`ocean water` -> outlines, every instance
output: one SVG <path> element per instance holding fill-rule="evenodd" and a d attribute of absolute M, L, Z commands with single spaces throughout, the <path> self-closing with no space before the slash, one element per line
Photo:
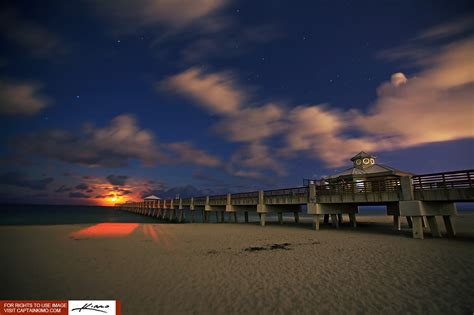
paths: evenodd
<path fill-rule="evenodd" d="M 157 219 L 117 210 L 113 207 L 56 205 L 0 205 L 0 225 L 44 225 L 67 224 L 80 224 L 108 222 L 123 223 L 156 223 Z"/>
<path fill-rule="evenodd" d="M 124 211 L 112 207 L 90 206 L 54 205 L 10 205 L 0 205 L 0 225 L 46 225 L 69 224 L 84 224 L 107 223 L 163 223 L 168 224 L 173 223 L 166 220 L 162 220 L 155 217 L 150 217 Z M 203 222 L 202 211 L 195 211 L 194 218 L 195 222 Z M 220 213 L 217 218 L 215 213 L 211 213 L 208 218 L 211 223 L 220 221 Z M 249 222 L 258 222 L 259 218 L 256 213 L 249 213 Z M 185 222 L 189 222 L 191 215 L 188 209 L 184 212 Z M 276 221 L 277 214 L 268 214 L 267 219 Z M 238 222 L 244 222 L 244 213 L 238 213 Z M 225 220 L 227 223 L 230 219 L 228 214 L 225 214 Z"/>
<path fill-rule="evenodd" d="M 170 223 L 169 221 L 161 220 L 155 217 L 150 217 L 119 210 L 113 207 L 57 205 L 0 205 L 0 225 L 45 225 L 68 224 L 119 223 Z M 386 210 L 384 206 L 364 206 L 359 208 L 359 215 L 386 215 Z M 459 213 L 474 212 L 474 203 L 458 203 L 457 208 Z M 249 222 L 258 222 L 259 218 L 255 212 L 249 212 Z M 270 213 L 266 216 L 268 221 L 277 221 L 277 213 Z M 214 212 L 209 215 L 209 222 L 216 222 L 220 219 L 220 214 L 217 218 Z M 196 222 L 202 222 L 202 215 L 201 211 L 196 211 L 194 217 Z M 300 214 L 300 219 L 309 218 L 304 207 L 302 207 L 302 211 Z M 244 213 L 238 213 L 238 222 L 244 222 Z M 284 213 L 285 221 L 292 217 L 292 213 Z M 190 215 L 190 211 L 185 211 L 185 219 L 189 222 Z M 228 222 L 230 218 L 225 213 L 225 221 Z"/>

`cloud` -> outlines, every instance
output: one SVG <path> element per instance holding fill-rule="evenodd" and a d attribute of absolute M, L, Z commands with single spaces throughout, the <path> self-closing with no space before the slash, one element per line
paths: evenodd
<path fill-rule="evenodd" d="M 30 179 L 26 174 L 22 172 L 12 171 L 13 172 L 8 172 L 0 174 L 0 184 L 15 186 L 24 188 L 28 188 L 34 190 L 43 190 L 47 189 L 48 185 L 54 181 L 54 178 L 50 177 L 39 179 Z"/>
<path fill-rule="evenodd" d="M 432 40 L 449 37 L 467 32 L 470 32 L 474 31 L 474 15 L 459 18 L 430 28 L 422 32 L 414 38 L 417 40 Z"/>
<path fill-rule="evenodd" d="M 241 103 L 245 101 L 247 97 L 239 88 L 236 84 L 232 74 L 228 73 L 215 73 L 207 74 L 198 68 L 194 67 L 181 73 L 171 76 L 157 85 L 158 89 L 163 89 L 171 92 L 181 94 L 199 104 L 210 112 L 217 114 L 227 114 L 232 113 L 238 110 Z"/>
<path fill-rule="evenodd" d="M 224 166 L 233 176 L 246 177 L 262 177 L 259 172 L 240 169 L 242 166 L 273 170 L 280 174 L 284 174 L 284 167 L 271 158 L 267 157 L 264 163 L 257 163 L 263 156 L 262 152 L 267 148 L 262 144 L 262 140 L 273 136 L 283 131 L 286 126 L 284 121 L 285 109 L 278 105 L 270 103 L 260 106 L 249 106 L 245 103 L 249 100 L 248 94 L 239 86 L 231 73 L 205 73 L 197 68 L 192 68 L 173 76 L 157 84 L 160 88 L 180 94 L 194 101 L 211 113 L 219 116 L 220 120 L 212 127 L 213 131 L 226 139 L 232 141 L 248 143 L 248 147 L 244 147 L 234 154 L 230 165 Z M 184 156 L 194 156 L 194 161 L 208 161 L 209 157 L 187 152 Z M 216 159 L 212 164 L 219 165 Z"/>
<path fill-rule="evenodd" d="M 110 184 L 115 185 L 121 186 L 125 185 L 127 181 L 129 178 L 129 176 L 123 175 L 116 175 L 112 174 L 108 176 L 107 175 L 107 179 Z"/>
<path fill-rule="evenodd" d="M 352 127 L 352 113 L 330 108 L 326 103 L 320 105 L 298 106 L 294 108 L 288 113 L 289 123 L 293 127 L 288 129 L 285 135 L 285 146 L 277 150 L 280 155 L 292 157 L 297 153 L 307 153 L 309 157 L 317 158 L 325 162 L 326 166 L 341 166 L 347 163 L 347 158 L 362 150 L 371 151 L 375 151 L 376 145 L 380 144 L 373 139 L 367 136 L 353 137 L 349 131 Z"/>
<path fill-rule="evenodd" d="M 196 68 L 191 68 L 181 73 L 175 75 L 160 83 L 159 86 L 164 87 L 168 90 L 172 90 L 189 98 L 213 114 L 218 115 L 221 119 L 211 128 L 215 133 L 230 141 L 245 143 L 232 156 L 228 164 L 223 167 L 230 174 L 237 177 L 260 178 L 264 176 L 258 170 L 270 170 L 280 175 L 286 172 L 284 166 L 271 157 L 266 146 L 262 141 L 284 131 L 287 126 L 285 119 L 287 110 L 280 105 L 269 103 L 259 106 L 250 106 L 246 103 L 249 99 L 248 94 L 238 84 L 230 72 L 222 73 L 204 73 Z"/>
<path fill-rule="evenodd" d="M 23 18 L 17 10 L 11 7 L 3 7 L 0 11 L 0 32 L 1 36 L 25 49 L 27 53 L 35 57 L 42 58 L 55 58 L 67 52 L 67 47 L 57 35 L 44 27 L 34 22 Z"/>
<path fill-rule="evenodd" d="M 254 179 L 261 179 L 263 178 L 263 174 L 262 173 L 257 171 L 241 170 L 236 170 L 232 172 L 232 175 L 239 177 Z"/>
<path fill-rule="evenodd" d="M 33 164 L 32 161 L 20 155 L 12 154 L 13 155 L 8 155 L 0 156 L 0 165 L 7 166 L 5 165 L 14 166 L 12 165 L 18 166 L 24 168 Z"/>
<path fill-rule="evenodd" d="M 68 196 L 69 196 L 69 198 L 90 198 L 92 197 L 81 192 L 70 192 Z"/>
<path fill-rule="evenodd" d="M 211 182 L 213 183 L 220 182 L 219 179 L 218 179 L 210 173 L 209 172 L 205 172 L 201 170 L 195 170 L 192 174 L 192 178 L 199 180 Z"/>
<path fill-rule="evenodd" d="M 161 198 L 173 198 L 177 196 L 184 198 L 211 195 L 222 194 L 227 193 L 227 191 L 221 190 L 203 189 L 199 189 L 191 185 L 182 186 L 174 187 L 166 189 L 161 189 L 147 190 L 142 192 L 141 198 L 151 195 L 155 195 Z"/>
<path fill-rule="evenodd" d="M 346 163 L 348 157 L 362 150 L 374 152 L 379 151 L 389 151 L 433 142 L 448 141 L 474 137 L 474 64 L 471 59 L 474 48 L 474 36 L 458 38 L 447 43 L 434 46 L 426 41 L 466 33 L 466 25 L 472 28 L 472 23 L 464 21 L 456 25 L 452 24 L 423 33 L 411 41 L 408 50 L 394 48 L 395 53 L 389 57 L 408 58 L 422 70 L 409 76 L 399 71 L 392 75 L 389 81 L 381 84 L 377 90 L 377 98 L 365 112 L 358 110 L 340 110 L 328 104 L 297 106 L 290 109 L 274 103 L 267 103 L 259 106 L 247 104 L 249 100 L 248 93 L 236 83 L 235 74 L 204 73 L 194 67 L 165 81 L 176 92 L 184 95 L 220 118 L 211 129 L 229 141 L 244 142 L 243 146 L 235 152 L 227 169 L 236 176 L 261 176 L 260 170 L 268 169 L 284 175 L 282 164 L 277 158 L 291 158 L 303 153 L 322 160 L 328 166 L 341 166 Z M 278 137 L 283 140 L 284 146 L 274 146 L 280 141 L 271 141 L 273 146 L 263 143 Z M 233 95 L 231 102 L 224 102 Z"/>
<path fill-rule="evenodd" d="M 116 197 L 116 195 L 114 194 L 106 194 L 102 195 L 97 195 L 93 198 L 99 199 L 112 198 Z"/>
<path fill-rule="evenodd" d="M 13 82 L 4 80 L 0 82 L 0 115 L 33 115 L 35 114 L 47 106 L 51 102 L 45 97 L 40 95 L 41 86 L 35 83 L 23 82 Z"/>
<path fill-rule="evenodd" d="M 133 179 L 125 175 L 112 174 L 106 177 L 87 176 L 76 174 L 75 178 L 83 180 L 83 182 L 73 187 L 63 185 L 55 191 L 58 193 L 66 192 L 66 197 L 74 198 L 97 199 L 110 199 L 116 197 L 121 201 L 137 199 L 139 195 L 138 191 L 152 187 L 159 187 L 154 185 L 151 186 L 147 184 L 145 180 L 139 179 Z M 109 200 L 105 201 L 101 200 L 102 201 L 95 201 L 103 204 L 111 201 Z"/>
<path fill-rule="evenodd" d="M 198 165 L 212 167 L 218 167 L 221 163 L 219 159 L 202 150 L 193 147 L 190 143 L 184 142 L 180 142 L 167 145 L 168 150 L 170 150 L 174 156 L 173 160 L 177 161 L 180 163 L 190 163 Z"/>
<path fill-rule="evenodd" d="M 366 112 L 355 110 L 344 112 L 331 109 L 327 106 L 315 105 L 307 107 L 297 107 L 290 112 L 290 122 L 298 128 L 292 128 L 287 135 L 287 147 L 281 150 L 285 153 L 306 150 L 331 166 L 342 166 L 347 157 L 361 150 L 372 151 L 389 151 L 436 142 L 455 140 L 474 137 L 474 65 L 471 54 L 474 49 L 474 37 L 467 37 L 433 48 L 418 42 L 405 53 L 396 47 L 397 54 L 402 55 L 416 63 L 422 70 L 412 76 L 408 76 L 401 72 L 394 73 L 389 81 L 381 84 L 377 90 L 377 98 Z M 417 51 L 423 51 L 422 55 L 412 54 Z M 425 39 L 429 37 L 425 34 L 419 37 Z"/>
<path fill-rule="evenodd" d="M 221 78 L 221 74 L 203 74 L 196 69 L 192 68 L 165 81 L 174 83 L 174 78 L 192 77 L 192 80 L 179 80 L 179 84 L 171 84 L 182 94 L 189 97 L 220 118 L 212 128 L 215 133 L 230 141 L 244 143 L 241 147 L 234 153 L 225 169 L 231 174 L 239 177 L 262 178 L 261 170 L 269 170 L 280 176 L 286 174 L 284 164 L 278 161 L 278 157 L 290 157 L 299 152 L 308 151 L 311 156 L 322 159 L 331 166 L 344 164 L 348 155 L 356 153 L 363 149 L 370 150 L 374 148 L 377 141 L 369 136 L 356 138 L 344 135 L 352 126 L 353 114 L 331 109 L 326 105 L 298 106 L 290 109 L 275 103 L 268 103 L 258 106 L 251 106 L 245 103 L 248 94 L 240 88 L 231 75 L 227 72 L 226 79 L 212 79 L 213 82 L 224 82 L 220 84 L 200 84 L 212 78 Z M 221 89 L 226 89 L 226 94 L 233 95 L 243 95 L 233 99 L 232 106 L 227 106 L 223 111 L 215 97 L 206 97 L 212 95 L 221 95 Z M 285 147 L 271 149 L 263 142 L 278 136 L 284 137 Z M 403 74 L 399 73 L 393 76 L 393 80 L 398 86 L 406 82 L 406 78 Z M 199 83 L 194 85 L 196 77 Z M 191 72 L 192 76 L 187 75 Z"/>
<path fill-rule="evenodd" d="M 247 52 L 252 49 L 258 44 L 267 42 L 282 37 L 282 32 L 275 29 L 273 25 L 261 24 L 261 19 L 253 25 L 239 23 L 239 19 L 235 14 L 235 10 L 227 10 L 228 6 L 234 0 L 137 0 L 132 3 L 126 0 L 110 1 L 94 1 L 88 0 L 92 7 L 99 13 L 100 17 L 111 23 L 110 31 L 114 36 L 134 34 L 138 32 L 147 34 L 147 40 L 151 40 L 150 48 L 161 58 L 171 58 L 179 64 L 196 64 L 215 60 L 219 58 L 233 58 Z M 175 49 L 169 49 L 169 42 Z M 180 52 L 176 55 L 176 48 Z"/>
<path fill-rule="evenodd" d="M 194 67 L 172 76 L 156 84 L 160 88 L 184 96 L 200 105 L 212 114 L 218 115 L 222 118 L 214 127 L 214 131 L 233 141 L 251 142 L 258 141 L 271 136 L 281 131 L 283 126 L 280 122 L 285 113 L 285 109 L 280 105 L 269 103 L 262 106 L 249 106 L 249 93 L 237 83 L 234 73 L 228 72 L 206 73 L 200 69 Z"/>
<path fill-rule="evenodd" d="M 409 64 L 422 65 L 433 56 L 433 54 L 438 52 L 439 46 L 443 41 L 445 45 L 448 41 L 453 41 L 453 38 L 465 38 L 472 35 L 474 31 L 474 15 L 459 18 L 442 24 L 436 25 L 423 31 L 411 38 L 405 43 L 397 47 L 390 48 L 377 53 L 376 57 L 384 60 L 395 61 L 403 61 Z"/>
<path fill-rule="evenodd" d="M 58 193 L 67 192 L 71 191 L 72 189 L 72 188 L 65 185 L 61 185 L 61 186 L 57 188 L 54 192 Z"/>
<path fill-rule="evenodd" d="M 233 154 L 231 158 L 232 165 L 239 167 L 249 168 L 253 168 L 265 170 L 270 170 L 281 176 L 286 174 L 285 167 L 275 159 L 274 160 L 273 156 L 266 145 L 259 143 L 251 143 L 247 145 L 242 147 Z M 259 177 L 260 174 L 239 169 L 238 171 L 234 171 L 234 175 L 244 177 Z"/>
<path fill-rule="evenodd" d="M 259 107 L 253 107 L 243 108 L 221 119 L 213 128 L 216 133 L 232 141 L 245 142 L 258 142 L 262 140 L 273 136 L 285 130 L 286 126 L 284 122 L 286 111 L 282 106 L 269 103 Z"/>
<path fill-rule="evenodd" d="M 331 109 L 327 106 L 315 105 L 307 107 L 297 107 L 290 112 L 290 122 L 298 128 L 292 128 L 287 135 L 287 147 L 281 150 L 285 153 L 296 151 L 307 151 L 326 162 L 330 166 L 342 166 L 349 156 L 361 150 L 370 151 L 388 151 L 435 142 L 448 141 L 474 137 L 474 67 L 471 56 L 474 46 L 474 38 L 468 38 L 448 44 L 429 55 L 424 54 L 420 63 L 424 69 L 410 77 L 400 72 L 394 73 L 389 81 L 381 84 L 377 90 L 378 97 L 366 113 L 355 110 L 344 112 Z M 354 130 L 360 136 L 353 136 Z"/>
<path fill-rule="evenodd" d="M 432 55 L 425 69 L 411 78 L 405 79 L 404 84 L 399 85 L 392 82 L 383 83 L 378 90 L 378 98 L 368 114 L 358 113 L 355 117 L 355 123 L 357 127 L 372 135 L 383 139 L 390 140 L 386 149 L 413 146 L 433 142 L 446 141 L 474 137 L 474 64 L 472 60 L 472 51 L 474 51 L 474 37 L 447 45 L 438 53 Z"/>
<path fill-rule="evenodd" d="M 116 0 L 114 1 L 95 1 L 91 3 L 107 18 L 114 22 L 116 30 L 120 32 L 132 32 L 142 28 L 157 26 L 163 26 L 173 29 L 180 29 L 187 26 L 201 22 L 200 27 L 205 28 L 216 28 L 219 24 L 219 20 L 211 18 L 214 14 L 226 5 L 230 1 L 222 0 L 195 0 L 191 1 L 181 0 L 137 0 L 132 3 L 126 0 Z"/>
<path fill-rule="evenodd" d="M 70 131 L 58 129 L 17 136 L 14 140 L 14 145 L 25 152 L 65 162 L 94 167 L 121 167 L 126 166 L 133 160 L 140 160 L 144 166 L 155 166 L 158 162 L 166 164 L 186 163 L 209 166 L 219 166 L 219 159 L 207 153 L 203 150 L 194 148 L 191 143 L 186 142 L 166 143 L 157 143 L 152 132 L 139 127 L 133 115 L 121 115 L 112 119 L 106 127 L 95 127 L 87 124 L 81 131 L 75 133 Z M 109 181 L 118 182 L 122 180 L 121 176 L 109 175 Z"/>
<path fill-rule="evenodd" d="M 117 190 L 119 191 L 117 195 L 120 196 L 128 195 L 133 193 L 133 191 L 125 189 L 121 189 Z"/>
<path fill-rule="evenodd" d="M 81 184 L 78 184 L 75 188 L 79 190 L 88 190 L 89 186 L 88 185 L 84 183 L 79 183 Z"/>
<path fill-rule="evenodd" d="M 166 159 L 159 151 L 155 143 L 153 134 L 149 131 L 139 128 L 135 118 L 130 115 L 121 115 L 112 119 L 109 125 L 101 128 L 97 127 L 89 126 L 77 134 L 64 130 L 49 130 L 32 134 L 20 136 L 16 138 L 16 146 L 29 153 L 47 157 L 70 163 L 75 163 L 89 166 L 120 167 L 128 165 L 129 161 L 133 159 L 137 159 L 147 166 L 153 165 L 158 161 Z"/>

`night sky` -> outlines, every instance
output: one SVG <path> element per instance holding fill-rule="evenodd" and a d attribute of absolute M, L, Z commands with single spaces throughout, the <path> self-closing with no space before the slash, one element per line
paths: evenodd
<path fill-rule="evenodd" d="M 323 1 L 116 0 L 106 1 L 2 1 L 0 11 L 0 202 L 109 205 L 117 201 L 135 200 L 153 193 L 163 197 L 209 194 L 301 185 L 303 178 L 327 176 L 351 166 L 350 158 L 361 150 L 374 154 L 379 163 L 415 173 L 468 169 L 474 167 L 474 19 L 472 1 Z"/>

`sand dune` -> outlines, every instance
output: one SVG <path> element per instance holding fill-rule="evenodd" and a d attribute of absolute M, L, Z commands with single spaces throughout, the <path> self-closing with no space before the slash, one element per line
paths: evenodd
<path fill-rule="evenodd" d="M 345 226 L 338 230 L 323 226 L 320 232 L 312 231 L 309 224 L 270 224 L 263 229 L 256 224 L 143 224 L 94 227 L 90 225 L 26 226 L 1 226 L 0 233 L 2 299 L 121 299 L 124 314 L 216 314 L 242 313 L 277 314 L 300 313 L 370 313 L 374 314 L 427 313 L 471 314 L 474 310 L 474 215 L 464 215 L 455 221 L 459 235 L 458 239 L 437 239 L 413 240 L 408 230 L 399 232 L 390 227 L 390 217 L 362 217 L 357 231 Z"/>

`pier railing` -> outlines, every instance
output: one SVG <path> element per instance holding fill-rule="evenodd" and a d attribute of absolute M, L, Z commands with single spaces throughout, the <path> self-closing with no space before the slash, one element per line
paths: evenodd
<path fill-rule="evenodd" d="M 200 197 L 195 197 L 194 200 L 194 206 L 205 206 L 206 202 L 206 198 L 208 197 L 204 196 L 198 196 Z"/>
<path fill-rule="evenodd" d="M 474 170 L 464 170 L 462 171 L 458 171 L 438 173 L 426 174 L 414 176 L 412 177 L 412 181 L 415 198 L 416 199 L 428 201 L 468 201 L 474 199 Z"/>
<path fill-rule="evenodd" d="M 414 191 L 447 189 L 472 188 L 474 187 L 474 170 L 464 170 L 462 171 L 455 171 L 451 172 L 437 173 L 418 175 L 412 177 Z"/>
<path fill-rule="evenodd" d="M 190 206 L 191 204 L 191 202 L 192 198 L 183 198 L 182 201 L 181 200 L 183 206 Z"/>
<path fill-rule="evenodd" d="M 258 197 L 259 191 L 255 191 L 253 192 L 236 193 L 231 195 L 231 201 L 232 205 L 254 205 L 258 204 Z"/>
<path fill-rule="evenodd" d="M 296 187 L 294 188 L 279 189 L 273 190 L 268 190 L 264 191 L 264 200 L 266 204 L 300 204 L 307 203 L 308 199 L 308 194 L 309 190 L 308 187 Z"/>
<path fill-rule="evenodd" d="M 401 192 L 400 179 L 397 177 L 384 177 L 382 178 L 367 180 L 358 180 L 354 182 L 343 182 L 332 183 L 316 186 L 316 194 L 318 202 L 325 203 L 344 203 L 357 202 L 362 203 L 399 201 Z"/>
<path fill-rule="evenodd" d="M 342 182 L 332 183 L 316 186 L 317 194 L 321 195 L 346 194 L 370 193 L 389 192 L 398 192 L 400 189 L 400 182 L 399 178 L 393 177 L 385 177 L 381 179 L 371 180 L 357 180 L 354 182 L 350 181 L 346 182 Z"/>
<path fill-rule="evenodd" d="M 215 195 L 213 196 L 209 196 L 209 204 L 212 205 L 226 205 L 227 203 L 227 195 Z"/>

